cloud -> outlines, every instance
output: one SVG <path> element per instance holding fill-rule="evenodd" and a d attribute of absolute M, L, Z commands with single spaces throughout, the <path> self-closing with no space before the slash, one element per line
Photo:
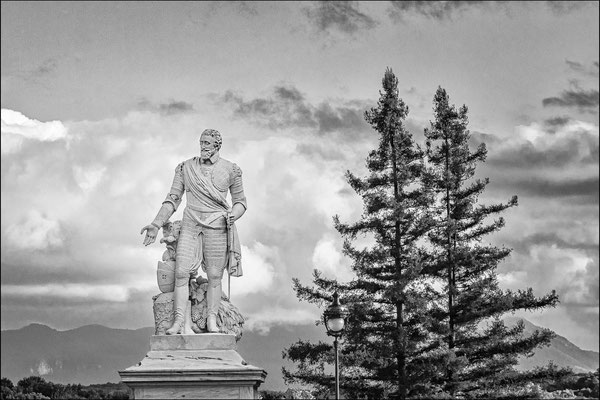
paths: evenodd
<path fill-rule="evenodd" d="M 78 185 L 82 190 L 86 192 L 91 190 L 96 187 L 99 182 L 106 171 L 107 167 L 98 165 L 96 166 L 83 167 L 81 166 L 74 166 L 73 169 L 74 177 Z"/>
<path fill-rule="evenodd" d="M 517 2 L 497 1 L 460 1 L 392 1 L 390 9 L 388 13 L 393 20 L 398 21 L 402 21 L 410 14 L 419 14 L 428 18 L 439 20 L 450 20 L 455 16 L 472 9 L 483 10 L 491 10 L 501 8 L 499 7 L 513 6 Z M 587 6 L 593 5 L 594 2 L 547 1 L 546 4 L 555 15 L 563 15 Z M 524 3 L 518 5 L 528 7 L 528 4 Z"/>
<path fill-rule="evenodd" d="M 572 119 L 570 117 L 566 116 L 561 116 L 557 117 L 549 118 L 545 120 L 544 121 L 544 125 L 548 128 L 548 132 L 551 133 L 555 133 L 555 129 L 557 128 L 561 128 L 568 124 Z"/>
<path fill-rule="evenodd" d="M 45 60 L 39 67 L 34 70 L 33 71 L 33 75 L 36 76 L 42 76 L 50 73 L 56 70 L 57 66 L 57 62 L 55 59 L 52 58 Z"/>
<path fill-rule="evenodd" d="M 275 269 L 275 265 L 281 264 L 281 262 L 277 249 L 266 246 L 259 242 L 255 241 L 250 247 L 242 245 L 242 257 L 243 279 L 239 279 L 234 276 L 231 280 L 231 290 L 232 296 L 238 297 L 253 293 L 263 293 L 270 289 L 274 282 Z"/>
<path fill-rule="evenodd" d="M 545 310 L 544 315 L 568 314 L 573 327 L 568 337 L 584 347 L 597 346 L 588 339 L 597 336 L 597 323 L 589 319 L 598 313 L 597 289 L 598 237 L 598 196 L 599 188 L 598 125 L 567 116 L 562 116 L 515 127 L 511 137 L 472 132 L 471 145 L 475 146 L 485 141 L 488 151 L 487 161 L 477 167 L 476 177 L 490 177 L 490 182 L 479 201 L 486 205 L 506 200 L 514 193 L 519 196 L 519 206 L 504 212 L 505 228 L 487 238 L 492 244 L 515 249 L 498 268 L 499 280 L 502 287 L 515 290 L 531 287 L 538 297 L 556 289 L 561 302 L 555 310 Z M 549 319 L 522 315 L 555 330 L 557 326 Z"/>
<path fill-rule="evenodd" d="M 318 269 L 323 272 L 326 277 L 337 279 L 341 281 L 350 280 L 355 277 L 349 266 L 352 262 L 341 253 L 342 245 L 342 241 L 339 235 L 335 237 L 327 232 L 316 244 L 313 252 L 312 261 L 314 268 Z"/>
<path fill-rule="evenodd" d="M 567 14 L 567 13 L 595 4 L 591 1 L 575 1 L 577 2 L 569 1 L 547 1 L 546 3 L 551 10 L 553 12 L 557 15 Z"/>
<path fill-rule="evenodd" d="M 537 232 L 531 235 L 521 237 L 516 240 L 511 242 L 511 247 L 520 252 L 525 252 L 530 248 L 534 246 L 544 246 L 565 249 L 583 249 L 587 251 L 597 251 L 598 247 L 598 243 L 594 243 L 593 236 L 592 234 L 589 238 L 582 237 L 579 235 L 571 235 L 564 231 L 557 231 L 553 232 Z"/>
<path fill-rule="evenodd" d="M 59 248 L 63 246 L 64 242 L 64 233 L 59 222 L 48 218 L 36 210 L 28 211 L 28 213 L 24 220 L 7 227 L 5 233 L 5 238 L 9 246 L 23 250 L 43 250 Z"/>
<path fill-rule="evenodd" d="M 426 17 L 439 20 L 450 19 L 454 14 L 458 14 L 468 9 L 481 7 L 489 3 L 484 1 L 438 1 L 434 2 L 428 1 L 392 1 L 391 4 L 392 7 L 389 13 L 392 19 L 399 20 L 403 19 L 407 13 L 416 13 Z"/>
<path fill-rule="evenodd" d="M 546 120 L 543 125 L 537 123 L 517 126 L 513 137 L 506 139 L 501 139 L 492 135 L 473 134 L 472 139 L 473 146 L 485 142 L 488 146 L 488 154 L 487 165 L 509 169 L 516 169 L 547 168 L 554 169 L 568 166 L 577 167 L 584 167 L 589 169 L 598 164 L 599 145 L 598 141 L 599 133 L 597 125 L 565 117 L 559 117 L 554 119 Z"/>
<path fill-rule="evenodd" d="M 43 298 L 47 301 L 51 301 L 52 298 L 63 298 L 76 300 L 102 300 L 114 302 L 123 302 L 127 301 L 129 296 L 127 289 L 120 285 L 97 285 L 77 283 L 78 284 L 57 284 L 35 285 L 2 285 L 1 288 L 3 296 L 15 298 L 23 298 L 34 297 Z"/>
<path fill-rule="evenodd" d="M 229 3 L 233 6 L 235 6 L 235 8 L 239 13 L 243 15 L 254 16 L 258 15 L 258 12 L 252 2 L 246 1 L 229 1 L 231 2 L 217 3 L 220 5 L 224 5 Z"/>
<path fill-rule="evenodd" d="M 170 115 L 179 113 L 192 111 L 194 109 L 192 104 L 181 101 L 173 101 L 166 104 L 159 104 L 159 110 L 166 115 Z"/>
<path fill-rule="evenodd" d="M 544 107 L 554 106 L 557 107 L 566 107 L 568 108 L 575 107 L 582 111 L 593 111 L 599 104 L 600 98 L 598 90 L 594 89 L 586 90 L 576 87 L 576 88 L 565 90 L 558 96 L 544 98 L 542 101 Z"/>
<path fill-rule="evenodd" d="M 588 67 L 584 66 L 582 63 L 566 59 L 565 61 L 569 68 L 574 71 L 583 75 L 595 76 L 597 77 L 599 73 L 599 65 L 597 61 L 592 63 L 592 65 Z"/>
<path fill-rule="evenodd" d="M 590 177 L 592 178 L 576 179 L 552 180 L 544 180 L 540 179 L 532 180 L 519 180 L 511 182 L 514 191 L 522 195 L 550 198 L 555 197 L 561 198 L 568 197 L 579 197 L 578 201 L 590 204 L 597 204 L 598 200 L 599 184 L 598 177 Z"/>
<path fill-rule="evenodd" d="M 319 1 L 316 5 L 305 9 L 305 13 L 311 22 L 316 26 L 319 31 L 337 30 L 346 34 L 353 34 L 359 31 L 372 29 L 378 24 L 373 18 L 359 11 L 357 6 L 357 2 L 347 1 Z"/>
<path fill-rule="evenodd" d="M 286 308 L 275 306 L 268 306 L 263 309 L 248 316 L 246 321 L 244 327 L 248 329 L 264 335 L 268 333 L 272 326 L 277 325 L 300 325 L 314 322 L 319 317 L 313 313 L 313 312 L 296 307 L 290 308 Z"/>
<path fill-rule="evenodd" d="M 47 58 L 40 64 L 32 68 L 28 68 L 13 70 L 3 71 L 2 76 L 12 77 L 30 83 L 39 85 L 46 87 L 42 80 L 57 70 L 58 66 L 58 61 L 54 58 Z"/>
<path fill-rule="evenodd" d="M 160 114 L 168 116 L 177 114 L 193 112 L 194 108 L 193 104 L 183 101 L 170 100 L 169 102 L 165 103 L 155 104 L 146 99 L 143 99 L 138 102 L 138 107 L 142 110 L 147 110 L 160 113 Z"/>
<path fill-rule="evenodd" d="M 586 308 L 591 306 L 598 307 L 599 303 L 597 290 L 598 286 L 597 280 L 598 276 L 598 256 L 580 249 L 570 249 L 544 245 L 533 245 L 528 248 L 526 253 L 515 253 L 511 262 L 515 268 L 509 271 L 500 273 L 499 279 L 505 287 L 513 289 L 522 288 L 523 282 L 527 282 L 541 292 L 547 292 L 551 290 L 556 290 L 560 297 L 561 305 L 565 306 Z M 524 266 L 517 267 L 520 262 L 526 262 Z"/>
<path fill-rule="evenodd" d="M 156 267 L 165 245 L 142 246 L 139 230 L 154 217 L 172 181 L 175 165 L 196 154 L 199 127 L 217 126 L 224 136 L 222 156 L 237 163 L 244 170 L 244 183 L 249 209 L 237 225 L 243 247 L 244 276 L 232 279 L 232 299 L 248 319 L 247 328 L 263 331 L 274 325 L 312 322 L 320 316 L 311 304 L 299 303 L 292 290 L 292 276 L 309 285 L 314 266 L 332 274 L 343 274 L 348 264 L 340 254 L 341 240 L 332 225 L 332 216 L 338 213 L 344 222 L 359 219 L 363 204 L 344 179 L 347 168 L 362 176 L 366 171 L 363 163 L 369 149 L 376 147 L 377 136 L 365 122 L 357 129 L 358 120 L 342 116 L 345 107 L 358 118 L 368 106 L 367 102 L 330 100 L 322 103 L 311 102 L 303 92 L 290 85 L 277 85 L 266 95 L 249 99 L 230 93 L 229 102 L 217 101 L 173 118 L 155 109 L 130 111 L 121 117 L 94 121 L 64 121 L 64 136 L 54 141 L 26 139 L 18 153 L 2 156 L 2 285 L 10 285 L 11 296 L 2 295 L 2 324 L 17 327 L 35 321 L 62 327 L 99 323 L 111 326 L 150 326 L 153 322 L 151 296 L 157 294 Z M 482 133 L 473 136 L 488 143 L 490 160 L 479 173 L 491 173 L 491 197 L 501 192 L 503 201 L 512 194 L 514 182 L 564 182 L 597 178 L 597 139 L 597 126 L 571 118 L 562 125 L 556 122 L 553 134 L 546 122 L 520 127 L 510 139 Z M 501 268 L 517 277 L 530 267 L 530 248 L 557 246 L 551 274 L 561 275 L 560 263 L 577 266 L 568 270 L 571 284 L 562 286 L 561 296 L 569 294 L 576 318 L 583 317 L 584 298 L 572 297 L 591 270 L 597 227 L 592 222 L 597 204 L 580 204 L 581 196 L 566 198 L 549 194 L 523 195 L 519 192 L 521 205 L 508 220 L 507 233 L 493 239 L 512 244 L 508 239 L 532 238 L 525 248 L 517 248 L 510 264 Z M 55 245 L 36 244 L 38 250 L 24 249 L 6 238 L 29 235 L 24 228 L 14 236 L 14 228 L 29 224 L 49 243 L 56 238 Z M 529 156 L 540 159 L 524 167 L 491 163 L 498 153 L 503 158 L 525 146 L 531 146 Z M 551 260 L 538 255 L 531 276 L 518 282 L 520 287 L 526 282 L 537 290 L 548 288 L 538 280 Z M 94 296 L 60 297 L 65 289 Z M 555 154 L 561 163 L 543 161 L 543 153 Z M 24 287 L 31 297 L 16 297 L 16 287 Z M 559 239 L 541 238 L 534 235 L 554 231 Z M 103 297 L 99 293 L 112 287 L 114 294 Z M 351 134 L 353 140 L 340 140 L 340 135 Z M 36 218 L 27 216 L 31 209 L 40 214 Z M 181 219 L 182 207 L 171 219 Z M 563 247 L 572 252 L 561 258 Z M 559 158 L 563 146 L 570 150 Z M 8 209 L 4 204 L 19 204 Z"/>
<path fill-rule="evenodd" d="M 18 152 L 22 147 L 25 140 L 48 141 L 54 141 L 64 139 L 67 134 L 67 129 L 61 121 L 57 121 L 41 122 L 37 120 L 28 118 L 19 112 L 8 109 L 1 109 L 1 140 L 2 154 L 12 154 Z"/>
<path fill-rule="evenodd" d="M 152 110 L 133 110 L 121 117 L 95 121 L 71 121 L 64 123 L 64 137 L 53 141 L 27 140 L 18 153 L 2 156 L 2 285 L 11 285 L 10 294 L 22 286 L 33 295 L 44 290 L 44 305 L 35 297 L 27 298 L 3 295 L 2 307 L 3 323 L 19 326 L 27 319 L 62 327 L 74 324 L 97 323 L 123 326 L 128 320 L 145 326 L 152 325 L 151 297 L 158 292 L 156 281 L 156 267 L 165 245 L 141 246 L 140 228 L 152 220 L 170 186 L 176 164 L 197 154 L 198 126 L 218 126 L 225 138 L 221 154 L 242 167 L 249 208 L 238 226 L 243 247 L 244 276 L 232 279 L 232 297 L 241 301 L 239 309 L 264 326 L 311 315 L 311 311 L 299 304 L 292 291 L 291 276 L 309 281 L 312 269 L 311 261 L 315 246 L 325 231 L 333 229 L 331 217 L 337 213 L 347 217 L 356 208 L 353 200 L 340 193 L 347 185 L 344 179 L 345 161 L 365 158 L 364 140 L 342 141 L 324 135 L 316 141 L 314 136 L 269 131 L 245 122 L 239 130 L 228 109 L 210 104 L 195 113 L 183 113 L 176 119 Z M 130 296 L 126 303 L 106 299 L 59 296 L 61 284 L 79 293 L 116 286 L 122 289 L 111 298 L 123 299 L 126 292 Z M 277 88 L 272 95 L 290 102 L 308 103 L 299 91 L 286 86 Z M 335 148 L 336 158 L 315 157 L 307 146 L 315 142 L 324 150 Z M 281 316 L 264 314 L 265 304 L 296 311 Z M 131 300 L 132 290 L 144 290 L 145 296 Z M 180 219 L 183 206 L 171 219 Z M 305 152 L 297 152 L 298 146 L 305 146 Z M 69 312 L 55 312 L 56 306 Z M 92 316 L 90 306 L 99 314 Z M 319 108 L 311 107 L 311 116 Z M 19 204 L 9 208 L 4 204 Z M 86 290 L 76 289 L 83 284 Z"/>
<path fill-rule="evenodd" d="M 303 128 L 322 134 L 335 132 L 354 135 L 365 131 L 369 127 L 362 116 L 366 107 L 366 103 L 351 101 L 342 102 L 338 104 L 333 104 L 326 102 L 314 105 L 307 101 L 304 96 L 296 87 L 289 86 L 276 86 L 269 96 L 246 100 L 241 96 L 228 91 L 218 100 L 231 106 L 235 116 L 246 119 L 253 123 L 273 129 L 290 128 Z"/>

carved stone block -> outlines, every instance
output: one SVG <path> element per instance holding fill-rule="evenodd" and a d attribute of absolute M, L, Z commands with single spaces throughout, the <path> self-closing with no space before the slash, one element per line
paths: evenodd
<path fill-rule="evenodd" d="M 185 398 L 204 399 L 258 399 L 258 388 L 266 377 L 266 372 L 258 367 L 247 364 L 237 352 L 235 336 L 224 334 L 203 334 L 201 335 L 173 335 L 169 336 L 155 335 L 150 339 L 150 351 L 142 361 L 136 365 L 119 372 L 122 380 L 131 390 L 134 399 L 181 399 Z"/>

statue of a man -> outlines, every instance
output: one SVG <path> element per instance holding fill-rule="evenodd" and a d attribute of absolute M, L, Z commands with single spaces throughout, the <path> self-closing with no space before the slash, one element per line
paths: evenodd
<path fill-rule="evenodd" d="M 169 335 L 182 333 L 189 294 L 189 278 L 195 277 L 200 266 L 207 275 L 208 280 L 207 299 L 207 331 L 218 332 L 217 317 L 222 291 L 221 281 L 226 267 L 230 275 L 242 276 L 240 246 L 234 222 L 244 214 L 247 206 L 242 183 L 242 171 L 237 165 L 220 157 L 219 152 L 222 142 L 221 133 L 212 129 L 207 129 L 202 132 L 200 139 L 200 157 L 194 157 L 181 163 L 176 167 L 174 179 L 171 188 L 156 217 L 152 223 L 142 228 L 142 234 L 146 231 L 144 242 L 146 246 L 154 242 L 159 230 L 176 210 L 181 202 L 183 193 L 187 193 L 187 203 L 183 213 L 181 230 L 176 251 L 174 302 L 174 321 L 172 326 L 165 332 Z M 232 206 L 226 200 L 228 190 L 231 194 Z"/>

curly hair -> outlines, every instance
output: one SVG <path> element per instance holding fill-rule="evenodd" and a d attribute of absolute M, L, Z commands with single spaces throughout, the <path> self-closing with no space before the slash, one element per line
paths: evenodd
<path fill-rule="evenodd" d="M 210 136 L 214 138 L 216 142 L 215 144 L 218 151 L 221 147 L 222 143 L 222 139 L 221 135 L 217 130 L 213 129 L 206 129 L 202 132 L 201 136 L 206 135 Z"/>

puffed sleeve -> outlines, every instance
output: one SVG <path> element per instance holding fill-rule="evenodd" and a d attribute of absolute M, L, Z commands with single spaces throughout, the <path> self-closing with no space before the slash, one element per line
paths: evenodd
<path fill-rule="evenodd" d="M 232 202 L 233 206 L 237 203 L 242 204 L 247 210 L 247 203 L 246 198 L 244 192 L 242 180 L 242 171 L 238 165 L 233 164 L 232 169 L 230 190 Z"/>
<path fill-rule="evenodd" d="M 183 168 L 184 163 L 180 163 L 175 170 L 175 174 L 171 188 L 165 199 L 163 203 L 171 203 L 175 212 L 181 202 L 183 194 L 185 189 L 184 185 Z"/>

